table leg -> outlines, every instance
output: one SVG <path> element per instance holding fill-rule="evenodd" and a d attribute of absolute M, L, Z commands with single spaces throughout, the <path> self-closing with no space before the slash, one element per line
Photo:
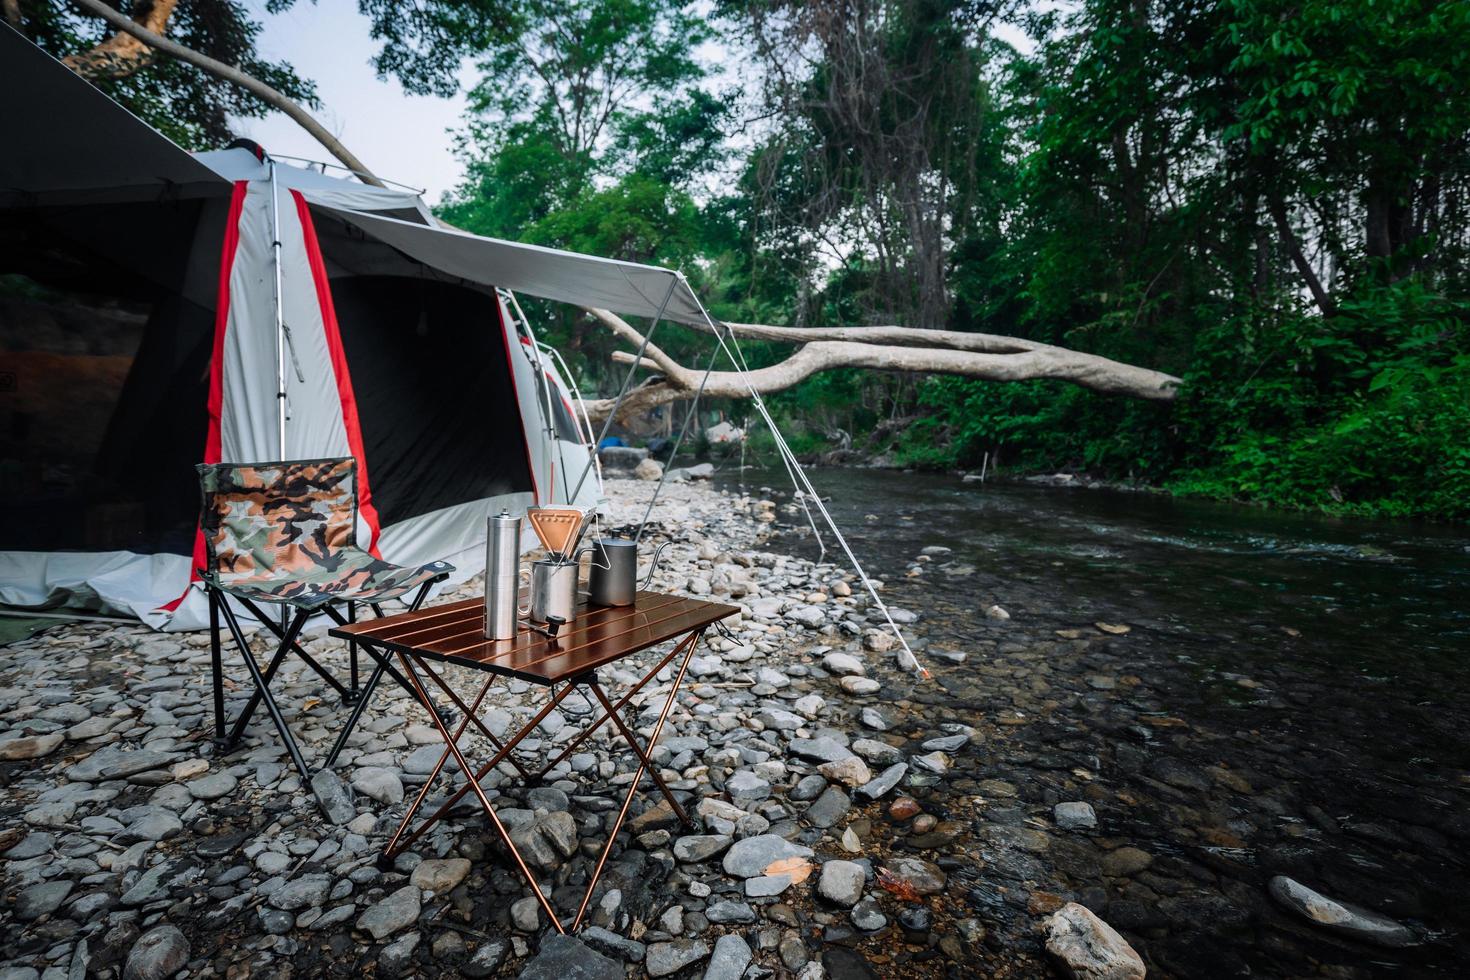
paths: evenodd
<path fill-rule="evenodd" d="M 640 753 L 640 764 L 630 785 L 620 810 L 603 848 L 572 926 L 573 933 L 579 927 L 611 851 L 645 771 L 648 767 L 646 753 Z M 703 633 L 701 629 L 691 634 L 687 641 L 687 651 L 677 673 L 665 704 L 651 733 L 648 743 L 650 747 L 656 745 L 663 726 L 676 700 L 691 659 Z"/>
<path fill-rule="evenodd" d="M 501 836 L 550 921 L 559 933 L 566 933 L 553 908 L 519 853 L 509 833 L 500 821 L 489 799 L 444 723 L 432 709 L 429 717 L 445 739 L 449 751 L 469 782 L 469 788 L 475 792 L 484 810 Z M 407 654 L 399 651 L 398 655 L 407 676 L 416 689 L 424 704 L 432 704 Z M 504 754 L 509 750 L 503 748 L 499 754 Z M 425 666 L 420 659 L 420 666 Z"/>

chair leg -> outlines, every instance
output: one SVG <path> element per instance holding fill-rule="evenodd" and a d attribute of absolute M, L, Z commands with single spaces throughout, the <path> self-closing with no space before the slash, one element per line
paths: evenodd
<path fill-rule="evenodd" d="M 344 699 L 350 695 L 348 689 L 297 642 L 293 640 L 289 649 L 334 689 Z M 269 618 L 256 604 L 242 597 L 240 600 L 247 610 L 279 639 L 285 635 L 283 629 Z M 308 619 L 317 610 L 305 610 Z"/>
<path fill-rule="evenodd" d="M 262 673 L 231 610 L 224 606 L 225 618 L 254 682 L 256 690 L 237 722 L 230 740 L 232 744 L 238 742 L 256 706 L 263 702 L 303 781 L 309 782 L 310 776 L 299 748 L 269 689 L 270 682 L 292 645 L 309 615 L 309 610 L 300 610 L 286 628 L 284 636 L 266 671 Z"/>
<path fill-rule="evenodd" d="M 205 589 L 208 598 L 211 640 L 212 692 L 215 724 L 214 739 L 217 746 L 222 746 L 226 742 L 222 658 L 219 615 L 219 594 L 211 587 L 206 584 Z"/>
<path fill-rule="evenodd" d="M 355 640 L 348 640 L 350 671 L 349 695 L 343 697 L 344 703 L 351 705 L 358 703 L 362 696 L 359 686 L 359 656 L 358 645 Z M 356 601 L 348 600 L 347 605 L 347 616 L 349 623 L 356 623 Z"/>

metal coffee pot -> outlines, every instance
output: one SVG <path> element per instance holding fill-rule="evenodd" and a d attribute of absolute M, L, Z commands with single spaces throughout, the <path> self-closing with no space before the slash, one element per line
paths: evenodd
<path fill-rule="evenodd" d="M 636 592 L 647 588 L 657 567 L 661 553 L 669 542 L 664 542 L 654 552 L 651 564 L 643 581 L 639 585 L 637 568 L 638 550 L 636 541 L 616 538 L 597 538 L 592 542 L 589 568 L 588 597 L 592 604 L 603 606 L 627 606 L 635 604 Z"/>
<path fill-rule="evenodd" d="M 532 562 L 530 568 L 531 585 L 529 606 L 522 612 L 531 622 L 544 624 L 559 618 L 563 624 L 574 619 L 577 595 L 579 565 L 575 558 L 569 561 L 556 558 L 546 558 Z"/>

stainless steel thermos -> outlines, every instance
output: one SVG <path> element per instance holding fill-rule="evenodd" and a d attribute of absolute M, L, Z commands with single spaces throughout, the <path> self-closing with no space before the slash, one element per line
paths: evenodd
<path fill-rule="evenodd" d="M 519 563 L 521 519 L 510 515 L 508 511 L 502 510 L 501 514 L 488 518 L 485 582 L 485 618 L 484 635 L 489 639 L 502 640 L 516 636 L 520 577 Z"/>

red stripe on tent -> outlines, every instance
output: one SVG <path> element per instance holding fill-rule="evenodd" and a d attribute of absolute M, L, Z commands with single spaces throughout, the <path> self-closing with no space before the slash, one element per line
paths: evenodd
<path fill-rule="evenodd" d="M 358 411 L 330 288 L 329 280 L 308 205 L 300 191 L 292 190 L 303 234 L 305 248 L 320 308 L 326 340 L 335 377 L 350 454 L 357 460 L 357 484 L 359 511 L 370 530 L 369 552 L 375 557 L 381 558 L 378 545 L 380 533 L 380 519 L 372 499 L 367 461 L 362 436 Z"/>
<path fill-rule="evenodd" d="M 507 327 L 503 304 L 497 301 L 496 310 L 502 333 L 504 351 L 509 379 L 519 414 L 520 404 L 515 378 L 515 372 L 511 357 L 510 339 Z M 528 441 L 525 437 L 526 428 L 523 421 L 521 428 L 523 435 L 523 445 L 528 473 L 533 485 L 533 500 L 537 505 L 541 503 L 534 465 L 532 460 Z"/>
<path fill-rule="evenodd" d="M 248 186 L 247 181 L 238 181 L 233 186 L 222 246 L 217 289 L 216 313 L 207 400 L 208 427 L 203 462 L 208 464 L 221 462 L 224 349 L 230 302 L 230 275 L 239 243 L 239 223 Z M 190 567 L 189 584 L 178 598 L 158 609 L 173 613 L 187 596 L 194 581 L 198 579 L 198 571 L 207 560 L 203 530 L 198 528 Z"/>

